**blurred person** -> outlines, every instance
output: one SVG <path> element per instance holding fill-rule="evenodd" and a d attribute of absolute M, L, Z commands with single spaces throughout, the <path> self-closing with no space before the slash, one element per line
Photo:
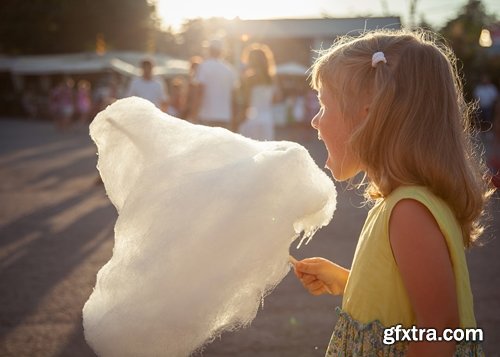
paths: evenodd
<path fill-rule="evenodd" d="M 89 118 L 92 107 L 91 90 L 91 86 L 89 81 L 85 80 L 81 80 L 77 82 L 76 101 L 76 108 L 78 115 L 78 119 L 79 123 L 84 125 L 89 123 Z"/>
<path fill-rule="evenodd" d="M 185 85 L 184 81 L 181 77 L 177 77 L 172 80 L 171 89 L 170 99 L 167 111 L 167 113 L 175 117 L 180 118 L 185 111 L 186 101 L 186 96 Z"/>
<path fill-rule="evenodd" d="M 306 106 L 307 104 L 305 95 L 301 94 L 300 91 L 297 91 L 296 94 L 294 101 L 293 110 L 293 116 L 295 123 L 300 124 L 308 123 L 307 122 L 306 113 Z"/>
<path fill-rule="evenodd" d="M 328 151 L 326 166 L 337 181 L 347 181 L 361 173 L 365 174 L 365 198 L 373 203 L 361 232 L 350 270 L 325 259 L 316 257 L 293 262 L 296 276 L 311 294 L 343 295 L 342 309 L 337 312 L 338 319 L 325 356 L 483 356 L 482 337 L 468 339 L 438 339 L 446 328 L 455 329 L 477 328 L 465 251 L 483 233 L 482 216 L 485 205 L 492 192 L 485 176 L 486 170 L 474 149 L 469 131 L 465 130 L 469 123 L 469 112 L 462 93 L 454 55 L 437 37 L 428 32 L 378 30 L 351 37 L 340 38 L 314 62 L 312 69 L 312 84 L 319 94 L 321 108 L 311 123 Z M 404 340 L 397 333 L 412 328 L 433 329 L 435 335 Z"/>
<path fill-rule="evenodd" d="M 239 132 L 243 135 L 258 140 L 274 140 L 275 134 L 273 111 L 273 103 L 277 100 L 279 95 L 278 88 L 274 79 L 275 66 L 274 63 L 274 57 L 268 46 L 261 44 L 252 44 L 243 50 L 243 56 L 242 61 L 247 67 L 241 82 L 241 88 L 243 103 L 243 110 L 244 120 L 240 127 Z"/>
<path fill-rule="evenodd" d="M 305 96 L 301 94 L 299 89 L 293 88 L 289 90 L 289 94 L 286 99 L 287 123 L 292 125 L 304 123 L 306 120 L 306 100 Z"/>
<path fill-rule="evenodd" d="M 94 110 L 93 117 L 99 112 L 103 110 L 115 100 L 112 87 L 107 79 L 105 80 L 101 79 L 98 83 L 94 91 L 93 96 Z"/>
<path fill-rule="evenodd" d="M 479 125 L 482 130 L 487 130 L 491 128 L 493 119 L 493 110 L 495 102 L 498 97 L 498 91 L 495 85 L 491 81 L 488 75 L 483 75 L 479 84 L 475 87 L 474 92 L 474 97 L 478 100 L 479 108 Z"/>
<path fill-rule="evenodd" d="M 145 59 L 141 61 L 142 76 L 138 78 L 134 78 L 131 82 L 127 92 L 127 97 L 134 96 L 140 97 L 150 101 L 158 108 L 165 112 L 168 110 L 168 97 L 166 89 L 164 85 L 163 80 L 154 78 L 152 74 L 154 65 L 153 59 Z"/>
<path fill-rule="evenodd" d="M 65 131 L 70 125 L 75 111 L 74 104 L 74 95 L 73 91 L 74 87 L 74 81 L 70 77 L 66 77 L 51 91 L 50 96 L 51 110 L 55 121 L 56 127 L 60 130 Z"/>
<path fill-rule="evenodd" d="M 25 112 L 31 120 L 37 118 L 39 110 L 39 104 L 38 102 L 39 98 L 35 89 L 33 85 L 29 84 L 22 94 L 22 105 Z"/>
<path fill-rule="evenodd" d="M 492 140 L 490 152 L 490 156 L 488 162 L 492 175 L 492 182 L 495 187 L 500 188 L 500 98 L 497 97 L 497 99 L 495 102 L 493 113 L 493 121 Z"/>
<path fill-rule="evenodd" d="M 198 67 L 196 77 L 196 93 L 190 118 L 194 121 L 207 126 L 223 127 L 236 132 L 236 118 L 235 113 L 236 107 L 234 103 L 236 96 L 235 92 L 238 86 L 238 79 L 235 71 L 231 65 L 222 59 L 223 44 L 221 40 L 215 39 L 210 41 L 208 58 L 201 63 Z"/>
<path fill-rule="evenodd" d="M 190 70 L 187 88 L 186 99 L 185 105 L 180 117 L 186 119 L 193 117 L 192 113 L 194 108 L 194 102 L 196 98 L 197 84 L 196 76 L 199 65 L 202 61 L 202 58 L 199 56 L 193 56 L 190 60 Z"/>
<path fill-rule="evenodd" d="M 116 101 L 119 96 L 119 83 L 114 76 L 106 76 L 101 78 L 96 87 L 93 94 L 93 107 L 90 118 L 90 123 L 94 119 L 97 114 L 111 104 Z M 103 184 L 101 177 L 98 173 L 95 181 L 95 185 L 99 185 Z"/>
<path fill-rule="evenodd" d="M 310 118 L 315 116 L 314 115 L 320 110 L 320 105 L 315 91 L 311 89 L 310 89 L 306 91 L 305 100 L 305 109 L 306 115 L 305 113 L 306 118 Z"/>

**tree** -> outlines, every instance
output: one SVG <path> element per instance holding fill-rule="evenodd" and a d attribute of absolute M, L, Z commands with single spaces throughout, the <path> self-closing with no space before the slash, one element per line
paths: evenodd
<path fill-rule="evenodd" d="M 156 7 L 146 0 L 1 0 L 0 5 L 0 52 L 7 54 L 43 54 L 94 51 L 98 37 L 105 41 L 107 49 L 128 50 L 147 50 L 148 40 L 158 24 L 154 16 Z"/>
<path fill-rule="evenodd" d="M 177 41 L 177 36 L 173 32 L 171 28 L 166 30 L 162 30 L 158 28 L 158 29 L 154 30 L 152 38 L 153 43 L 153 52 L 164 53 L 175 57 L 179 57 L 180 53 L 179 45 Z"/>
<path fill-rule="evenodd" d="M 420 18 L 418 24 L 417 23 L 417 28 L 423 29 L 427 31 L 431 31 L 435 32 L 435 30 L 433 26 L 429 23 L 423 14 L 420 14 Z"/>
<path fill-rule="evenodd" d="M 444 38 L 448 41 L 457 57 L 465 79 L 465 93 L 471 100 L 472 86 L 481 72 L 486 70 L 487 64 L 487 60 L 484 49 L 480 47 L 478 41 L 480 36 L 481 30 L 495 21 L 494 17 L 486 13 L 484 6 L 480 0 L 470 0 L 462 8 L 456 18 L 449 21 L 440 31 Z"/>
<path fill-rule="evenodd" d="M 182 27 L 180 32 L 177 36 L 177 41 L 179 45 L 179 54 L 181 57 L 188 58 L 195 55 L 201 55 L 203 51 L 203 44 L 207 41 L 215 37 L 224 39 L 227 35 L 226 30 L 229 26 L 230 20 L 214 17 L 213 18 L 203 19 L 201 18 L 191 19 L 185 22 Z M 231 58 L 232 54 L 228 52 L 231 48 L 226 48 L 226 56 Z"/>

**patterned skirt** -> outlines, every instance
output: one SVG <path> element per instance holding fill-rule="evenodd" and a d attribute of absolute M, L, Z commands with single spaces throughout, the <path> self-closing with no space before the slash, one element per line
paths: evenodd
<path fill-rule="evenodd" d="M 383 341 L 385 327 L 377 320 L 365 324 L 355 320 L 346 312 L 337 307 L 338 321 L 335 327 L 326 353 L 326 357 L 359 357 L 363 356 L 392 357 L 401 357 L 405 356 L 408 346 L 408 341 L 396 342 L 392 344 L 384 344 Z M 473 357 L 483 357 L 484 353 L 480 342 L 463 342 L 457 343 L 457 345 L 454 357 L 463 357 L 468 356 Z"/>

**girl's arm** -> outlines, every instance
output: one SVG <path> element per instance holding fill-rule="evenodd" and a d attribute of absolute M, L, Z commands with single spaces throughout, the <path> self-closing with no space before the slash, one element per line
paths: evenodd
<path fill-rule="evenodd" d="M 316 257 L 314 258 L 309 258 L 293 263 L 295 273 L 305 288 L 313 295 L 319 295 L 327 293 L 335 295 L 342 295 L 346 285 L 349 274 L 349 270 L 338 265 L 326 259 Z"/>
<path fill-rule="evenodd" d="M 445 328 L 459 328 L 459 317 L 454 274 L 445 238 L 433 216 L 425 206 L 417 201 L 409 199 L 399 201 L 392 211 L 389 226 L 390 241 L 395 259 L 405 286 L 416 317 L 417 327 L 422 328 L 435 328 L 440 335 Z M 455 350 L 455 342 L 411 342 L 406 356 L 452 356 Z"/>

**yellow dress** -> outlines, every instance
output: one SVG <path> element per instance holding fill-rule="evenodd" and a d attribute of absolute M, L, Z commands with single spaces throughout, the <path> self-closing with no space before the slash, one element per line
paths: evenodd
<path fill-rule="evenodd" d="M 417 324 L 415 316 L 390 246 L 389 235 L 389 219 L 393 208 L 401 199 L 413 199 L 425 205 L 435 218 L 446 240 L 454 271 L 461 328 L 476 328 L 476 323 L 473 310 L 473 301 L 460 226 L 448 205 L 425 187 L 415 186 L 402 186 L 395 190 L 387 197 L 378 201 L 369 213 L 359 238 L 350 273 L 344 293 L 342 308 L 339 312 L 339 318 L 327 350 L 327 356 L 404 356 L 409 342 L 399 342 L 389 345 L 383 345 L 383 328 L 401 324 L 405 329 Z M 481 344 L 476 342 L 463 342 L 457 344 L 455 356 L 483 356 Z"/>

